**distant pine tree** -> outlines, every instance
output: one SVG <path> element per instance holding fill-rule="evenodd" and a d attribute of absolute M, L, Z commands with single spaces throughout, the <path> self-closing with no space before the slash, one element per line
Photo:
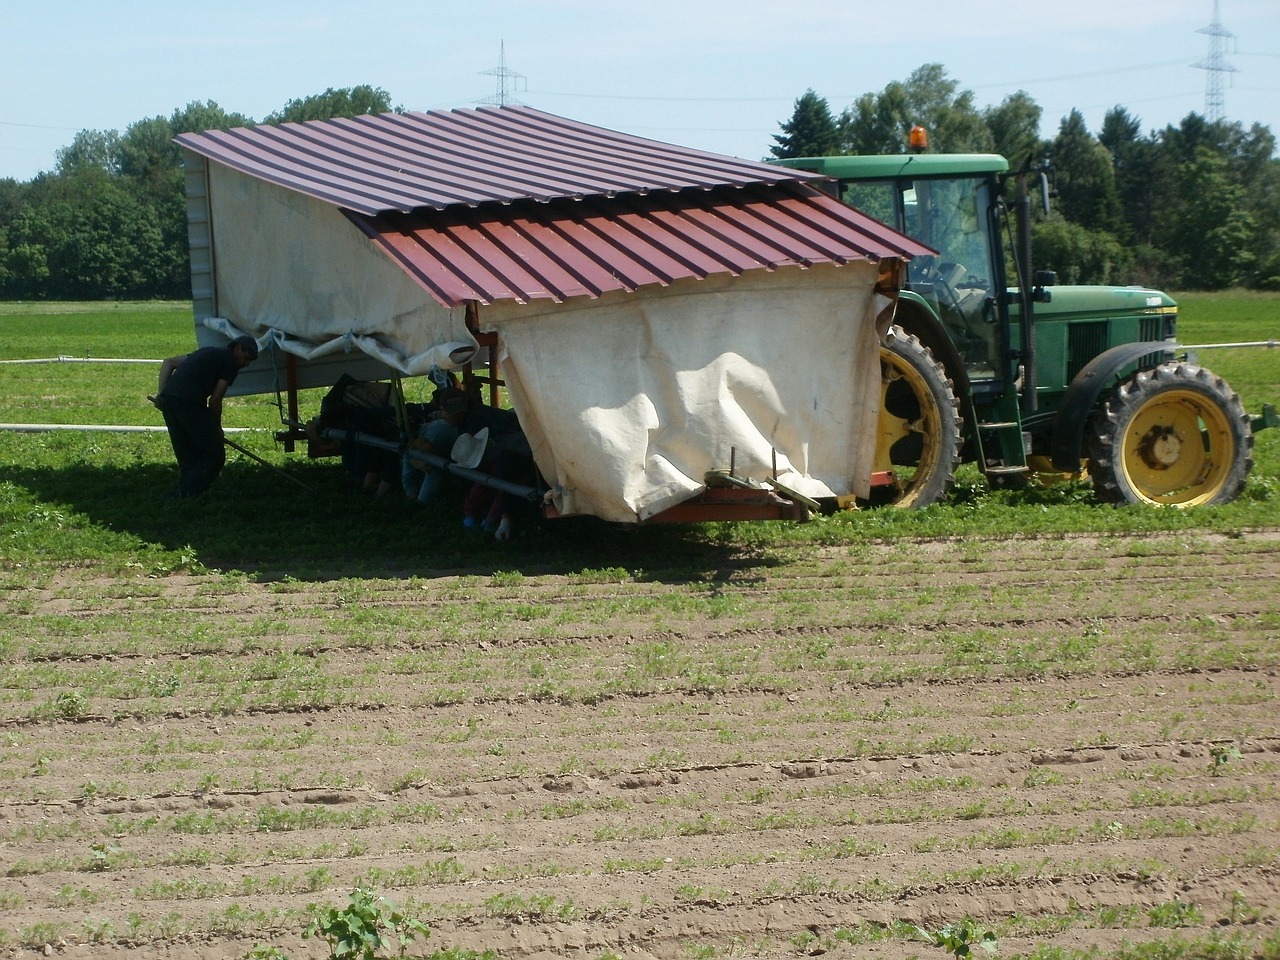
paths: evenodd
<path fill-rule="evenodd" d="M 792 119 L 779 125 L 784 133 L 772 137 L 777 143 L 769 149 L 774 158 L 781 159 L 810 156 L 825 156 L 839 153 L 840 139 L 839 130 L 825 98 L 820 97 L 811 89 L 796 100 Z"/>

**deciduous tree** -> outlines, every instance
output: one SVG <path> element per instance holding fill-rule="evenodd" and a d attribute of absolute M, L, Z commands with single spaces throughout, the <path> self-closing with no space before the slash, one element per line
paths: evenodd
<path fill-rule="evenodd" d="M 990 133 L 994 151 L 1008 159 L 1012 167 L 1019 168 L 1029 160 L 1038 161 L 1046 157 L 1047 149 L 1039 134 L 1042 110 L 1032 97 L 1023 90 L 1006 97 L 999 105 L 987 108 L 982 115 Z"/>
<path fill-rule="evenodd" d="M 979 152 L 992 150 L 991 132 L 975 107 L 973 92 L 959 89 L 959 83 L 947 77 L 945 69 L 941 64 L 933 63 L 918 67 L 905 82 L 890 82 L 880 94 L 865 93 L 841 114 L 840 125 L 846 152 L 856 154 L 903 153 L 908 149 L 908 135 L 912 125 L 921 125 L 928 130 L 932 152 Z"/>
<path fill-rule="evenodd" d="M 1112 235 L 1105 231 L 1093 231 L 1055 215 L 1046 221 L 1035 225 L 1034 236 L 1035 266 L 1039 269 L 1048 269 L 1056 271 L 1060 284 L 1112 284 L 1127 283 L 1134 265 L 1132 254 Z"/>
<path fill-rule="evenodd" d="M 403 112 L 403 107 L 392 107 L 390 96 L 384 89 L 367 85 L 360 85 L 350 88 L 328 88 L 323 93 L 288 101 L 282 109 L 266 116 L 263 122 L 274 124 L 328 119 L 389 112 Z"/>
<path fill-rule="evenodd" d="M 91 169 L 112 173 L 119 173 L 119 135 L 114 131 L 82 130 L 75 135 L 71 144 L 58 150 L 56 154 L 57 163 L 56 169 L 59 174 L 68 175 Z"/>

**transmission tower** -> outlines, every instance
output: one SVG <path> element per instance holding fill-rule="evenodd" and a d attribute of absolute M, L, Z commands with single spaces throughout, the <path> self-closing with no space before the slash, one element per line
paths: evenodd
<path fill-rule="evenodd" d="M 1213 17 L 1211 24 L 1196 31 L 1209 36 L 1209 53 L 1207 57 L 1191 65 L 1195 68 L 1206 70 L 1205 116 L 1212 124 L 1225 119 L 1224 74 L 1238 72 L 1236 67 L 1226 61 L 1224 48 L 1228 39 L 1234 40 L 1234 34 L 1227 30 L 1222 25 L 1219 12 L 1219 0 L 1214 0 Z"/>
<path fill-rule="evenodd" d="M 500 45 L 500 58 L 498 67 L 480 72 L 484 75 L 491 75 L 496 77 L 497 89 L 494 96 L 486 98 L 479 102 L 487 104 L 524 106 L 520 101 L 511 96 L 512 89 L 520 88 L 523 83 L 523 89 L 527 89 L 527 78 L 523 75 L 508 69 L 505 58 L 505 45 L 503 41 Z"/>

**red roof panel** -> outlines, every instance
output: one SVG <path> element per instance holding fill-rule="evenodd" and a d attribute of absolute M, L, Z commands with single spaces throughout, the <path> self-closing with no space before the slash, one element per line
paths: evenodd
<path fill-rule="evenodd" d="M 615 200 L 600 199 L 514 204 L 506 207 L 387 213 L 374 218 L 350 212 L 349 217 L 442 303 L 452 307 L 473 299 L 482 303 L 593 296 L 615 290 L 634 291 L 642 286 L 744 271 L 919 255 L 929 250 L 854 209 L 806 185 L 794 184 L 784 187 L 759 187 L 749 190 L 725 189 L 704 193 L 658 194 Z"/>

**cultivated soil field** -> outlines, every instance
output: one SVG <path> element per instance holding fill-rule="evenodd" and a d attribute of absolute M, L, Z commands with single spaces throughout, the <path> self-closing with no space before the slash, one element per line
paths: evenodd
<path fill-rule="evenodd" d="M 7 569 L 0 577 L 0 921 L 4 956 L 241 958 L 258 943 L 296 957 L 329 955 L 324 941 L 300 937 L 313 905 L 340 907 L 360 881 L 432 928 L 408 953 L 491 950 L 503 957 L 897 957 L 950 955 L 919 936 L 967 920 L 998 937 L 999 956 L 1275 956 L 1280 950 L 1280 532 L 940 540 L 791 548 L 691 543 L 680 530 L 626 534 L 602 527 L 619 565 L 571 572 L 526 566 L 379 578 L 264 579 L 242 573 Z"/>

